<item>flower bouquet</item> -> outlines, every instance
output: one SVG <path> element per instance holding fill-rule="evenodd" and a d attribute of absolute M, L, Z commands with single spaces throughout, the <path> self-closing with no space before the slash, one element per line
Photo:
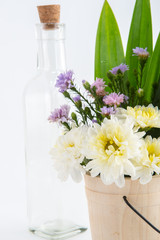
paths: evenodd
<path fill-rule="evenodd" d="M 148 221 L 154 222 L 160 228 L 160 217 L 157 212 L 159 211 L 160 205 L 158 198 L 160 194 L 160 179 L 158 176 L 160 173 L 160 114 L 160 70 L 159 66 L 160 58 L 160 35 L 159 35 L 153 52 L 152 39 L 152 25 L 150 4 L 150 0 L 137 0 L 132 19 L 127 48 L 126 57 L 124 55 L 121 38 L 117 23 L 113 13 L 107 1 L 105 0 L 100 19 L 97 33 L 95 59 L 95 81 L 91 84 L 83 79 L 82 84 L 84 90 L 80 90 L 76 83 L 73 71 L 69 71 L 60 74 L 57 78 L 56 86 L 66 99 L 74 105 L 70 114 L 70 105 L 64 105 L 59 109 L 55 109 L 48 118 L 50 122 L 57 123 L 64 128 L 64 134 L 58 138 L 55 146 L 51 149 L 51 153 L 55 168 L 58 172 L 58 177 L 64 181 L 70 176 L 77 182 L 81 181 L 83 173 L 85 174 L 86 190 L 88 201 L 92 235 L 93 240 L 133 239 L 140 240 L 152 240 L 159 239 L 159 230 Z M 147 220 L 128 202 L 127 198 L 149 219 Z M 135 215 L 136 212 L 141 218 Z M 130 208 L 135 211 L 133 213 Z M 148 223 L 152 228 L 147 225 Z"/>

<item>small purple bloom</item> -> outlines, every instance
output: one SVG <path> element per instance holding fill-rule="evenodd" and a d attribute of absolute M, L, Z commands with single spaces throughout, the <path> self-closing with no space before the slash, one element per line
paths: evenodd
<path fill-rule="evenodd" d="M 115 110 L 113 107 L 109 107 L 103 106 L 105 107 L 101 108 L 101 111 L 102 115 L 108 116 L 112 114 L 115 114 L 116 111 Z"/>
<path fill-rule="evenodd" d="M 73 71 L 69 70 L 70 71 L 67 71 L 63 73 L 60 74 L 57 78 L 56 84 L 55 86 L 60 89 L 58 90 L 62 93 L 73 87 L 73 83 L 74 79 L 73 78 L 73 73 L 74 75 Z"/>
<path fill-rule="evenodd" d="M 78 95 L 74 97 L 73 96 L 73 101 L 76 102 L 80 101 L 81 99 L 82 98 Z"/>
<path fill-rule="evenodd" d="M 128 103 L 129 97 L 125 95 L 124 96 L 124 100 L 127 104 Z"/>
<path fill-rule="evenodd" d="M 92 89 L 94 86 L 98 89 L 98 88 L 103 87 L 104 89 L 105 85 L 105 82 L 102 80 L 104 79 L 96 78 L 96 80 L 91 86 Z"/>
<path fill-rule="evenodd" d="M 103 98 L 103 102 L 107 105 L 112 106 L 116 107 L 115 108 L 120 105 L 120 104 L 128 101 L 128 97 L 123 94 L 118 93 L 118 94 L 114 92 L 115 93 L 112 93 L 108 95 Z"/>
<path fill-rule="evenodd" d="M 147 48 L 143 49 L 144 48 L 135 47 L 137 48 L 133 49 L 133 54 L 134 52 L 133 56 L 137 56 L 141 59 L 147 59 L 149 56 L 149 51 L 148 53 Z"/>
<path fill-rule="evenodd" d="M 122 73 L 123 73 L 127 71 L 128 69 L 129 71 L 129 67 L 125 64 L 120 64 L 120 65 L 113 68 L 111 68 L 113 69 L 109 71 L 114 75 L 117 75 L 119 69 Z"/>
<path fill-rule="evenodd" d="M 82 80 L 82 81 L 83 86 L 86 82 L 86 80 Z"/>
<path fill-rule="evenodd" d="M 51 113 L 51 114 L 48 119 L 49 122 L 53 122 L 54 124 L 54 122 L 63 123 L 68 121 L 69 119 L 68 114 L 69 116 L 70 106 L 66 105 L 62 105 L 58 110 L 58 108 L 56 109 L 52 112 Z"/>
<path fill-rule="evenodd" d="M 106 86 L 104 81 L 102 80 L 104 79 L 96 78 L 96 80 L 91 86 L 91 88 L 95 87 L 96 89 L 96 94 L 99 96 L 105 96 L 106 94 L 105 88 Z"/>
<path fill-rule="evenodd" d="M 92 122 L 93 123 L 97 123 L 97 120 L 93 119 Z"/>

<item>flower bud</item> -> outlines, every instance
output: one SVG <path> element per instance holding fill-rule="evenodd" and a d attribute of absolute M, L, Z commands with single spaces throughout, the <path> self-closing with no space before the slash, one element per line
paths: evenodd
<path fill-rule="evenodd" d="M 63 93 L 64 97 L 69 98 L 70 98 L 70 94 L 66 91 Z"/>
<path fill-rule="evenodd" d="M 71 114 L 72 119 L 75 121 L 77 121 L 77 116 L 73 111 Z"/>
<path fill-rule="evenodd" d="M 137 90 L 137 94 L 139 98 L 140 96 L 140 98 L 144 96 L 144 90 L 140 88 Z"/>
<path fill-rule="evenodd" d="M 75 103 L 76 107 L 79 109 L 83 108 L 82 107 L 82 102 L 80 101 L 76 102 Z"/>
<path fill-rule="evenodd" d="M 92 118 L 92 115 L 90 110 L 89 107 L 85 107 L 85 111 L 86 115 L 87 115 Z"/>
<path fill-rule="evenodd" d="M 114 76 L 110 71 L 108 72 L 107 73 L 107 77 L 111 80 L 112 80 Z"/>
<path fill-rule="evenodd" d="M 83 81 L 83 85 L 86 90 L 90 91 L 90 87 L 91 87 L 89 83 L 90 82 L 85 81 L 84 83 Z"/>

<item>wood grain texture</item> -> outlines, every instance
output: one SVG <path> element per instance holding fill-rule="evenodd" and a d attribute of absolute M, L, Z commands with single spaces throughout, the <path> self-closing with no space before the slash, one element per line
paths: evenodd
<path fill-rule="evenodd" d="M 160 229 L 160 177 L 158 176 L 153 177 L 152 181 L 146 185 L 142 185 L 137 181 L 133 181 L 129 178 L 126 179 L 126 184 L 124 188 L 120 189 L 114 184 L 108 186 L 104 185 L 99 177 L 93 178 L 89 175 L 85 175 L 86 194 L 87 196 L 91 230 L 92 236 L 92 240 L 160 240 L 160 235 L 156 232 L 140 218 L 124 203 L 123 196 L 125 195 L 131 204 L 145 217 L 155 226 Z"/>

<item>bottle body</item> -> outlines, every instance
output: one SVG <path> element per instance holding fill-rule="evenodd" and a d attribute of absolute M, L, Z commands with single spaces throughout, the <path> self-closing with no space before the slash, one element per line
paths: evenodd
<path fill-rule="evenodd" d="M 49 152 L 51 148 L 55 142 L 56 137 L 60 134 L 60 130 L 56 126 L 52 126 L 48 123 L 47 118 L 49 115 L 52 108 L 55 105 L 61 104 L 62 98 L 58 99 L 57 92 L 55 95 L 54 87 L 50 84 L 48 79 L 42 74 L 39 74 L 27 88 L 25 92 L 25 114 L 26 142 L 26 154 L 27 184 L 28 205 L 29 224 L 30 229 L 35 229 L 45 221 L 45 219 L 51 219 L 53 215 L 52 210 L 54 211 L 54 205 L 56 209 L 57 202 L 55 201 L 57 196 L 54 196 L 54 192 L 51 186 L 55 183 L 54 175 L 51 171 L 51 161 Z M 48 207 L 52 205 L 52 208 Z"/>
<path fill-rule="evenodd" d="M 73 219 L 70 215 L 68 203 L 66 200 L 69 193 L 71 190 L 69 182 L 63 184 L 58 180 L 57 175 L 52 164 L 50 153 L 51 148 L 55 145 L 57 137 L 62 134 L 61 129 L 55 124 L 51 124 L 47 121 L 50 114 L 55 108 L 59 108 L 65 101 L 63 96 L 55 87 L 57 75 L 61 72 L 66 70 L 65 67 L 64 30 L 64 25 L 56 25 L 56 27 L 46 30 L 43 25 L 39 25 L 37 30 L 38 36 L 38 69 L 36 77 L 28 84 L 25 90 L 24 97 L 25 127 L 25 152 L 27 176 L 27 194 L 29 226 L 29 229 L 41 236 L 52 236 L 53 239 L 57 239 L 57 232 L 59 237 L 58 238 L 70 236 L 73 234 L 71 229 L 75 228 L 75 230 L 79 231 L 79 226 L 75 224 Z"/>

